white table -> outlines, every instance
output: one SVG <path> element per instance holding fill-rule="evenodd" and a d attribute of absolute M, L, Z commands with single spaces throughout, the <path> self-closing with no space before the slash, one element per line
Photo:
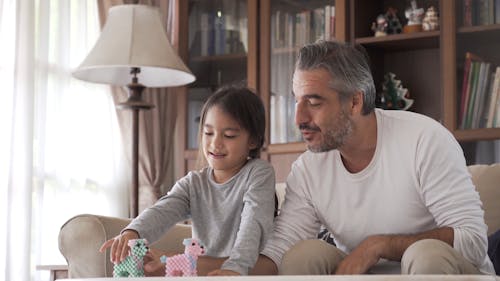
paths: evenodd
<path fill-rule="evenodd" d="M 68 279 L 74 281 L 94 280 L 95 281 L 179 281 L 228 281 L 232 280 L 241 281 L 355 281 L 359 280 L 364 281 L 380 281 L 384 280 L 393 281 L 399 280 L 414 281 L 429 281 L 427 280 L 444 281 L 500 281 L 500 276 L 474 275 L 349 275 L 329 276 L 323 275 L 321 276 L 248 276 L 228 277 L 224 276 L 212 277 L 156 277 L 130 278 L 102 278 L 80 279 Z"/>

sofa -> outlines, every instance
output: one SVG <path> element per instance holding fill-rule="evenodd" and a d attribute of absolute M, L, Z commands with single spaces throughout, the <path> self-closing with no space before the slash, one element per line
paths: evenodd
<path fill-rule="evenodd" d="M 83 214 L 70 219 L 60 228 L 59 239 L 59 250 L 67 261 L 69 277 L 74 278 L 105 277 L 112 277 L 113 265 L 110 261 L 109 252 L 101 253 L 97 250 L 104 242 L 118 234 L 122 228 L 128 224 L 129 219 Z M 500 228 L 500 183 L 500 163 L 491 165 L 474 165 L 468 167 L 481 199 L 485 213 L 485 220 L 488 227 L 488 234 L 491 234 Z M 190 226 L 185 224 L 179 224 L 174 227 L 159 240 L 150 246 L 167 251 L 183 252 L 184 248 L 182 244 L 183 239 L 191 236 Z M 278 207 L 284 199 L 284 184 L 277 184 Z"/>

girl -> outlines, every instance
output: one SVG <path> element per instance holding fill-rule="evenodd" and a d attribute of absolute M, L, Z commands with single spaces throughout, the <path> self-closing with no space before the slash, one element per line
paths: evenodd
<path fill-rule="evenodd" d="M 175 183 L 172 189 L 153 206 L 143 212 L 136 218 L 116 237 L 102 244 L 101 251 L 111 246 L 111 261 L 116 263 L 124 259 L 129 251 L 127 243 L 129 239 L 145 238 L 151 242 L 157 240 L 171 227 L 178 222 L 190 218 L 192 222 L 193 237 L 197 238 L 205 245 L 206 255 L 214 257 L 228 257 L 219 269 L 208 274 L 214 275 L 245 274 L 254 266 L 259 254 L 272 230 L 274 206 L 275 182 L 274 170 L 269 163 L 258 158 L 264 141 L 265 125 L 265 110 L 259 97 L 246 88 L 235 86 L 226 86 L 215 92 L 206 102 L 202 110 L 199 130 L 200 150 L 208 166 L 199 171 L 192 171 Z"/>

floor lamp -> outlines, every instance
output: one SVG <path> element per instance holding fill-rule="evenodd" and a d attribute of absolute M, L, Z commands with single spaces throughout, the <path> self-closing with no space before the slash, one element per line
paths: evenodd
<path fill-rule="evenodd" d="M 139 154 L 139 111 L 153 108 L 142 99 L 142 90 L 147 87 L 168 87 L 181 86 L 193 82 L 195 77 L 179 57 L 169 42 L 166 35 L 158 9 L 147 5 L 132 4 L 130 5 L 121 5 L 110 8 L 108 18 L 94 47 L 81 64 L 73 73 L 74 77 L 86 81 L 121 86 L 127 86 L 129 90 L 128 100 L 117 105 L 118 108 L 130 109 L 132 113 L 132 183 L 130 194 L 130 217 L 136 217 L 138 212 L 139 164 L 138 158 Z"/>

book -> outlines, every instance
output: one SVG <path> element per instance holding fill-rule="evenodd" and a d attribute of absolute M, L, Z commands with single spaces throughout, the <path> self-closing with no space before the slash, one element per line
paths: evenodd
<path fill-rule="evenodd" d="M 481 64 L 481 70 L 479 74 L 478 90 L 476 100 L 477 100 L 474 106 L 471 128 L 479 128 L 481 120 L 481 116 L 483 116 L 483 111 L 489 83 L 491 62 L 490 64 L 485 62 Z"/>
<path fill-rule="evenodd" d="M 482 62 L 472 62 L 472 70 L 471 68 L 472 74 L 471 85 L 469 96 L 469 100 L 465 117 L 465 122 L 464 129 L 470 129 L 472 125 L 472 119 L 474 110 L 474 106 L 476 101 L 477 91 L 478 93 L 479 76 L 481 69 Z"/>
<path fill-rule="evenodd" d="M 473 5 L 472 1 L 474 0 L 464 0 L 463 3 L 463 25 L 466 26 L 472 26 L 473 24 Z"/>
<path fill-rule="evenodd" d="M 335 38 L 335 6 L 331 5 L 333 6 L 330 6 L 331 11 L 330 14 L 330 40 Z"/>
<path fill-rule="evenodd" d="M 488 107 L 489 107 L 487 112 L 488 112 L 486 120 L 486 128 L 492 128 L 493 126 L 494 116 L 497 102 L 498 94 L 499 90 L 500 92 L 500 67 L 497 67 L 494 76 L 492 84 L 493 85 L 490 94 L 489 102 Z"/>
<path fill-rule="evenodd" d="M 476 3 L 478 4 L 477 9 L 477 17 L 476 24 L 479 25 L 486 25 L 493 24 L 494 22 L 494 18 L 493 0 L 477 0 Z"/>
<path fill-rule="evenodd" d="M 481 61 L 481 58 L 475 54 L 470 52 L 466 52 L 465 57 L 464 70 L 464 74 L 462 86 L 462 91 L 460 109 L 459 114 L 460 126 L 463 130 L 465 128 L 466 114 L 468 106 L 471 88 L 472 73 L 471 69 L 472 61 Z"/>
<path fill-rule="evenodd" d="M 495 0 L 494 7 L 495 13 L 494 11 L 495 17 L 495 23 L 500 23 L 500 0 Z"/>
<path fill-rule="evenodd" d="M 494 115 L 493 126 L 495 128 L 499 128 L 500 126 L 500 93 L 498 93 L 497 96 L 497 101 Z"/>

